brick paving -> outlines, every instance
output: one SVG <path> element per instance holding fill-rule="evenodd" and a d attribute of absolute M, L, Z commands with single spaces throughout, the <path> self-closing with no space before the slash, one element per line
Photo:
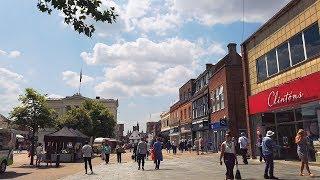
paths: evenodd
<path fill-rule="evenodd" d="M 158 180 L 162 179 L 175 180 L 199 180 L 224 179 L 225 166 L 220 166 L 218 162 L 218 154 L 203 155 L 197 156 L 192 155 L 188 156 L 186 152 L 186 156 L 182 155 L 165 160 L 161 163 L 160 170 L 154 170 L 154 163 L 148 160 L 145 166 L 145 171 L 137 171 L 137 164 L 131 161 L 127 163 L 121 164 L 99 165 L 94 167 L 94 175 L 86 175 L 82 172 L 63 178 L 65 180 L 76 180 L 80 179 L 97 180 L 101 179 L 116 180 Z M 297 176 L 299 168 L 298 163 L 275 163 L 275 175 L 282 179 L 320 179 L 320 176 L 310 177 L 303 177 Z M 239 167 L 243 179 L 263 179 L 263 174 L 264 164 L 251 159 L 248 166 L 240 164 Z M 320 175 L 320 167 L 312 167 L 311 169 L 315 175 Z"/>

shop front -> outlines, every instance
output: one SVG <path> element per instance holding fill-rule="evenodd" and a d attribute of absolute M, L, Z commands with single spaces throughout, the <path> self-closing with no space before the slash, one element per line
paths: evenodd
<path fill-rule="evenodd" d="M 169 133 L 170 141 L 171 142 L 173 142 L 173 140 L 176 144 L 179 143 L 180 139 L 180 136 L 179 127 L 174 127 L 170 129 L 170 135 Z"/>
<path fill-rule="evenodd" d="M 264 136 L 267 130 L 271 130 L 276 132 L 275 137 L 277 144 L 284 147 L 276 153 L 277 158 L 286 159 L 297 159 L 296 146 L 294 141 L 296 133 L 300 129 L 304 129 L 308 134 L 308 138 L 312 144 L 313 143 L 319 140 L 320 105 L 320 72 L 319 72 L 300 78 L 279 86 L 272 88 L 249 97 L 249 108 L 251 131 L 252 137 L 255 142 L 252 144 L 256 144 L 257 137 L 260 133 Z M 310 155 L 314 161 L 314 153 Z M 254 147 L 257 153 L 256 147 Z"/>
<path fill-rule="evenodd" d="M 212 144 L 210 148 L 212 151 L 217 152 L 220 150 L 220 146 L 224 140 L 225 139 L 225 135 L 228 130 L 229 126 L 228 128 L 227 120 L 226 119 L 222 119 L 218 122 L 214 122 L 210 124 L 211 126 L 211 130 L 212 136 L 211 140 Z"/>
<path fill-rule="evenodd" d="M 195 139 L 199 139 L 201 136 L 204 140 L 208 140 L 209 138 L 209 122 L 208 117 L 205 117 L 200 120 L 192 122 L 192 133 L 193 143 Z"/>
<path fill-rule="evenodd" d="M 181 125 L 180 128 L 180 138 L 183 139 L 187 140 L 192 139 L 192 135 L 191 131 L 192 133 L 191 128 L 191 124 L 183 124 L 185 125 Z"/>

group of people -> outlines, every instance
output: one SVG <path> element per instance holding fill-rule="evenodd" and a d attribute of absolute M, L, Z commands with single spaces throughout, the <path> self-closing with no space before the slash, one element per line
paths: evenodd
<path fill-rule="evenodd" d="M 263 138 L 262 135 L 259 135 L 258 144 L 259 149 L 261 154 L 260 155 L 260 163 L 263 159 L 265 162 L 264 179 L 279 179 L 274 176 L 274 150 L 282 148 L 281 146 L 277 145 L 274 140 L 274 132 L 269 130 Z M 233 173 L 235 165 L 238 165 L 237 154 L 236 149 L 236 143 L 234 139 L 228 131 L 225 136 L 225 141 L 221 145 L 220 164 L 224 163 L 226 167 L 226 179 L 234 179 L 234 173 Z M 310 148 L 312 148 L 307 138 L 307 133 L 301 128 L 297 133 L 295 138 L 295 142 L 297 145 L 297 154 L 301 162 L 300 172 L 299 176 L 304 176 L 304 169 L 305 167 L 309 176 L 313 176 L 310 170 L 309 166 Z M 247 157 L 247 151 L 249 143 L 248 139 L 246 138 L 244 133 L 241 133 L 241 137 L 238 140 L 240 153 L 243 159 L 244 164 L 248 164 Z"/>
<path fill-rule="evenodd" d="M 174 141 L 168 141 L 165 143 L 165 147 L 167 151 L 167 153 L 170 153 L 172 148 L 173 152 L 173 154 L 175 154 L 177 153 L 177 149 L 179 149 L 182 154 L 184 151 L 188 151 L 190 152 L 193 150 L 197 151 L 198 156 L 200 151 L 202 152 L 202 154 L 207 150 L 206 145 L 207 144 L 203 138 L 201 136 L 200 138 L 195 140 L 193 144 L 191 139 L 183 139 L 178 142 Z"/>
<path fill-rule="evenodd" d="M 162 148 L 162 141 L 161 143 L 159 136 L 151 145 L 149 150 L 148 145 L 145 140 L 146 139 L 141 139 L 137 145 L 137 147 L 135 151 L 133 152 L 136 154 L 137 158 L 138 165 L 138 169 L 139 171 L 142 167 L 142 170 L 144 170 L 145 160 L 147 155 L 150 154 L 151 154 L 151 158 L 154 162 L 155 166 L 155 168 L 157 171 L 160 167 L 160 162 L 163 161 Z"/>

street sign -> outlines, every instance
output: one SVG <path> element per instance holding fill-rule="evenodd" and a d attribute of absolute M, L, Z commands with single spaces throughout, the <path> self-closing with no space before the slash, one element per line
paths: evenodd
<path fill-rule="evenodd" d="M 220 120 L 220 126 L 227 126 L 227 119 L 225 118 L 221 119 Z"/>

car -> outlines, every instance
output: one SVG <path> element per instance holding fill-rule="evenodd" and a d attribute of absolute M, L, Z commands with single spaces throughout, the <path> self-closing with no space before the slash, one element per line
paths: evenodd
<path fill-rule="evenodd" d="M 4 173 L 6 170 L 7 166 L 12 165 L 13 163 L 13 151 L 15 146 L 16 140 L 15 134 L 12 130 L 3 128 L 0 128 L 0 174 Z"/>

